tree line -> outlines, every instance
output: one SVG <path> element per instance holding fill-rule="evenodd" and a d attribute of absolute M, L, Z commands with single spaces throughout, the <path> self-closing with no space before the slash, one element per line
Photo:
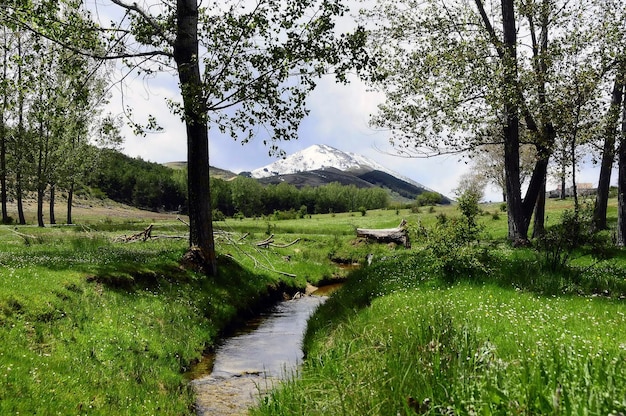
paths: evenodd
<path fill-rule="evenodd" d="M 255 179 L 239 176 L 232 180 L 228 181 L 217 178 L 211 178 L 212 199 L 212 206 L 222 214 L 229 216 L 241 215 L 248 217 L 272 214 L 276 212 L 290 212 L 299 215 L 341 212 L 355 212 L 364 210 L 384 208 L 389 204 L 389 194 L 384 189 L 376 187 L 368 188 L 359 188 L 354 185 L 342 185 L 338 183 L 332 183 L 317 187 L 306 186 L 300 189 L 293 185 L 285 183 L 262 185 Z"/>
<path fill-rule="evenodd" d="M 255 179 L 243 176 L 227 180 L 215 177 L 210 177 L 211 195 L 211 207 L 220 219 L 234 216 L 252 217 L 270 215 L 279 212 L 302 216 L 308 214 L 357 211 L 382 208 L 389 204 L 389 194 L 380 187 L 358 188 L 353 185 L 344 186 L 338 183 L 333 183 L 317 187 L 306 186 L 300 189 L 293 185 L 285 183 L 264 185 Z M 84 192 L 94 197 L 104 197 L 141 208 L 156 211 L 177 211 L 186 214 L 188 207 L 186 183 L 186 169 L 173 169 L 157 163 L 145 161 L 139 158 L 132 158 L 112 149 L 93 149 L 97 154 L 95 163 L 83 182 Z"/>
<path fill-rule="evenodd" d="M 55 194 L 60 190 L 67 194 L 67 223 L 72 223 L 72 202 L 75 189 L 80 186 L 83 178 L 95 162 L 96 155 L 89 143 L 119 140 L 113 119 L 102 114 L 102 107 L 106 102 L 106 67 L 103 63 L 69 51 L 46 37 L 26 29 L 15 22 L 18 14 L 16 10 L 9 19 L 6 14 L 0 21 L 0 195 L 2 222 L 6 223 L 14 220 L 21 224 L 25 223 L 24 199 L 35 194 L 37 206 L 37 223 L 44 226 L 44 201 L 49 200 L 49 222 L 55 224 Z M 80 33 L 68 27 L 59 29 L 67 41 L 79 46 L 93 41 L 94 33 Z M 43 2 L 36 7 L 38 15 L 63 12 Z M 7 206 L 13 200 L 17 207 L 17 219 L 10 218 Z M 2 12 L 8 13 L 3 5 Z"/>

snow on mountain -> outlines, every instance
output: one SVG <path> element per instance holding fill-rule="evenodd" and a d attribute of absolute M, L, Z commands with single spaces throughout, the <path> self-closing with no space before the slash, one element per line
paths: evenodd
<path fill-rule="evenodd" d="M 368 158 L 351 152 L 344 152 L 330 146 L 321 144 L 323 145 L 314 145 L 286 157 L 263 167 L 253 170 L 250 175 L 254 178 L 264 178 L 268 177 L 329 168 L 334 168 L 344 171 L 349 171 L 363 169 L 381 171 L 415 185 L 426 189 L 424 186 L 387 168 Z"/>

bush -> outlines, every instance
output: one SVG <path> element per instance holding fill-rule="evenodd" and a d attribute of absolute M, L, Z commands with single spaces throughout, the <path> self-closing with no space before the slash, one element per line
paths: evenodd
<path fill-rule="evenodd" d="M 308 212 L 308 209 L 306 205 L 301 205 L 298 211 L 298 215 L 297 215 L 299 219 L 305 218 Z"/>
<path fill-rule="evenodd" d="M 590 209 L 579 212 L 567 210 L 562 213 L 561 223 L 547 229 L 545 233 L 537 239 L 536 248 L 543 256 L 544 267 L 552 271 L 562 270 L 568 267 L 574 253 L 577 249 L 586 248 L 595 259 L 605 259 L 611 256 L 612 251 L 610 234 L 603 232 L 593 232 Z"/>
<path fill-rule="evenodd" d="M 212 217 L 213 221 L 224 221 L 226 220 L 226 216 L 218 209 L 214 209 L 212 212 Z"/>
<path fill-rule="evenodd" d="M 438 192 L 427 191 L 422 193 L 416 197 L 416 203 L 418 206 L 435 205 L 441 203 L 443 197 Z"/>

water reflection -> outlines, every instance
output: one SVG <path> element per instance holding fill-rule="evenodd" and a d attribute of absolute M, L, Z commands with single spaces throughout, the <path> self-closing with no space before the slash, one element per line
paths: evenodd
<path fill-rule="evenodd" d="M 253 320 L 250 324 L 239 333 L 225 340 L 223 344 L 218 347 L 213 364 L 212 377 L 229 377 L 250 374 L 281 378 L 292 373 L 301 362 L 303 355 L 301 343 L 308 318 L 325 298 L 317 296 L 307 296 L 300 298 L 280 303 L 257 320 Z"/>

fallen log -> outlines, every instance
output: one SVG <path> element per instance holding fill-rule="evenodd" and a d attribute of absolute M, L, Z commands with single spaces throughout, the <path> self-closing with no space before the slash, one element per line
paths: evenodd
<path fill-rule="evenodd" d="M 275 244 L 272 242 L 270 242 L 270 246 L 278 248 L 286 248 L 295 244 L 299 242 L 300 240 L 300 238 L 298 238 L 290 243 L 284 244 Z"/>
<path fill-rule="evenodd" d="M 406 228 L 407 222 L 403 219 L 397 227 L 386 229 L 371 229 L 357 228 L 356 233 L 358 237 L 365 238 L 369 240 L 374 240 L 380 243 L 387 243 L 391 242 L 402 245 L 407 248 L 410 248 L 410 242 L 408 232 Z"/>
<path fill-rule="evenodd" d="M 269 247 L 270 244 L 274 242 L 274 234 L 271 234 L 269 237 L 262 241 L 255 243 L 256 246 L 261 247 L 265 247 L 265 248 Z"/>
<path fill-rule="evenodd" d="M 130 236 L 124 236 L 118 237 L 113 241 L 120 242 L 132 242 L 141 240 L 145 242 L 146 240 L 154 238 L 151 235 L 154 224 L 150 224 L 147 228 L 140 232 Z"/>

